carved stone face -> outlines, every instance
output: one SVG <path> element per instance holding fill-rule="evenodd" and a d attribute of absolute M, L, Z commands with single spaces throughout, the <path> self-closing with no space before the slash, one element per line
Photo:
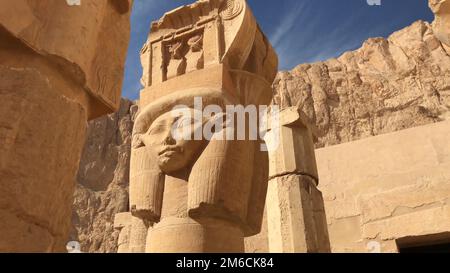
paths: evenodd
<path fill-rule="evenodd" d="M 181 112 L 177 111 L 167 112 L 156 119 L 149 128 L 145 135 L 141 136 L 142 141 L 149 150 L 157 159 L 158 165 L 163 172 L 168 173 L 172 173 L 183 169 L 193 162 L 203 146 L 203 141 L 199 140 L 194 140 L 194 134 L 195 130 L 201 130 L 203 122 L 195 122 L 194 109 L 187 109 Z"/>

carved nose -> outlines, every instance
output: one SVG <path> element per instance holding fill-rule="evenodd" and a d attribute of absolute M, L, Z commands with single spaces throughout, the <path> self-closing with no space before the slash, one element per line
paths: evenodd
<path fill-rule="evenodd" d="M 171 135 L 170 133 L 169 136 L 168 134 L 164 140 L 164 144 L 167 145 L 172 145 L 176 144 L 176 142 Z"/>

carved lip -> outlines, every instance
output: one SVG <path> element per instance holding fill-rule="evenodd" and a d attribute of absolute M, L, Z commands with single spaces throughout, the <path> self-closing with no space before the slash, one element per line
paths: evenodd
<path fill-rule="evenodd" d="M 160 156 L 166 154 L 172 154 L 176 152 L 181 152 L 181 148 L 176 146 L 169 146 L 164 148 L 157 154 Z"/>

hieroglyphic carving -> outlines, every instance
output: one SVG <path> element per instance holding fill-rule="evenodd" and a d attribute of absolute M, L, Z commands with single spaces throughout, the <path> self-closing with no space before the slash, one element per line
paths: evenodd
<path fill-rule="evenodd" d="M 262 33 L 245 1 L 246 0 L 209 0 L 207 1 L 199 1 L 191 5 L 182 7 L 167 13 L 158 21 L 153 23 L 149 38 L 141 52 L 141 59 L 144 72 L 142 82 L 145 89 L 185 74 L 203 69 L 207 67 L 221 63 L 225 64 L 230 69 L 244 70 L 262 76 L 270 83 L 276 74 L 278 64 L 276 55 L 271 45 Z"/>
<path fill-rule="evenodd" d="M 165 46 L 165 53 L 163 73 L 164 73 L 163 78 L 167 80 L 184 74 L 193 71 L 203 69 L 204 65 L 203 44 L 203 34 L 196 34 L 198 35 L 183 37 L 176 41 L 172 42 Z"/>

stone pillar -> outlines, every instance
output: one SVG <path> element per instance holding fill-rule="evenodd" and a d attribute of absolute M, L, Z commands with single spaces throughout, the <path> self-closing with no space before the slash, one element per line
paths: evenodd
<path fill-rule="evenodd" d="M 118 231 L 119 233 L 117 249 L 117 253 L 130 253 L 129 243 L 130 233 L 131 225 L 130 227 L 131 219 L 131 213 L 127 212 L 123 213 L 119 213 L 115 215 L 114 224 L 114 229 Z"/>
<path fill-rule="evenodd" d="M 70 6 L 64 1 L 57 0 L 37 1 L 1 1 L 0 18 L 0 100 L 3 104 L 0 108 L 0 252 L 65 252 L 70 226 L 71 210 L 76 173 L 85 138 L 87 120 L 115 111 L 119 107 L 123 69 L 129 34 L 129 2 L 125 0 L 83 0 L 81 6 Z"/>
<path fill-rule="evenodd" d="M 267 212 L 269 247 L 271 253 L 303 253 L 330 252 L 330 247 L 325 212 L 322 194 L 317 188 L 318 182 L 318 176 L 314 148 L 314 131 L 303 114 L 296 108 L 288 108 L 281 111 L 279 117 L 279 125 L 272 123 L 266 136 L 266 140 L 269 147 L 269 182 L 267 198 Z"/>
<path fill-rule="evenodd" d="M 144 253 L 146 248 L 147 233 L 150 227 L 149 222 L 144 219 L 138 217 L 132 216 L 131 217 L 131 222 L 129 236 L 129 252 L 132 253 Z"/>
<path fill-rule="evenodd" d="M 146 251 L 152 253 L 201 253 L 244 252 L 244 238 L 260 233 L 264 210 L 268 178 L 268 153 L 261 150 L 262 139 L 251 139 L 249 132 L 256 133 L 259 117 L 258 106 L 268 106 L 272 98 L 271 84 L 277 72 L 278 60 L 272 47 L 258 26 L 245 0 L 203 0 L 166 13 L 159 21 L 152 23 L 151 33 L 141 52 L 143 72 L 140 102 L 141 110 L 135 122 L 133 133 L 130 173 L 130 211 L 133 216 L 154 225 L 148 229 Z M 225 106 L 240 106 L 240 115 L 228 114 Z M 183 135 L 190 139 L 178 138 L 173 135 L 174 128 L 183 128 Z M 252 125 L 243 110 L 247 106 L 250 111 L 254 108 Z M 245 122 L 242 128 L 236 128 L 234 122 L 224 123 L 236 118 Z M 220 132 L 232 132 L 226 136 L 219 137 Z M 244 135 L 237 141 L 238 130 Z M 204 132 L 210 132 L 216 136 L 211 138 Z"/>
<path fill-rule="evenodd" d="M 229 221 L 217 219 L 212 217 L 203 219 L 199 221 L 189 218 L 181 218 L 171 217 L 164 220 L 151 229 L 148 242 L 147 253 L 239 253 L 244 253 L 244 235 L 239 226 Z"/>

